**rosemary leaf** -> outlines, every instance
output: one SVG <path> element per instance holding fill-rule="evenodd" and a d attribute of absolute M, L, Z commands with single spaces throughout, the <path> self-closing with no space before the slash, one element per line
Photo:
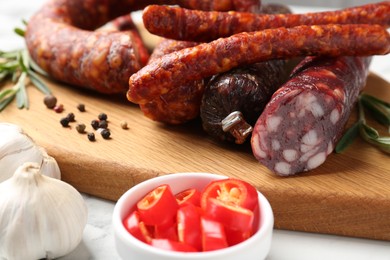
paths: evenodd
<path fill-rule="evenodd" d="M 28 109 L 29 107 L 29 103 L 27 94 L 26 90 L 25 81 L 27 74 L 26 72 L 23 72 L 19 78 L 17 83 L 17 87 L 18 91 L 17 90 L 16 95 L 17 107 L 20 109 L 24 108 Z"/>
<path fill-rule="evenodd" d="M 15 95 L 16 91 L 14 88 L 8 88 L 10 89 L 6 89 L 0 92 L 0 101 L 2 101 L 2 100 L 7 98 L 7 96 L 10 96 Z"/>
<path fill-rule="evenodd" d="M 26 36 L 25 35 L 25 31 L 24 30 L 19 28 L 15 28 L 14 31 L 16 34 L 22 37 Z"/>
<path fill-rule="evenodd" d="M 366 94 L 362 94 L 364 95 L 361 95 L 361 101 L 363 105 L 371 114 L 375 120 L 382 124 L 386 126 L 390 126 L 390 103 L 385 102 L 374 97 Z"/>
<path fill-rule="evenodd" d="M 45 95 L 51 94 L 51 91 L 47 86 L 40 78 L 38 74 L 31 70 L 28 70 L 27 72 L 29 77 L 31 81 L 42 93 L 47 94 Z"/>
<path fill-rule="evenodd" d="M 339 141 L 336 146 L 335 151 L 336 153 L 340 153 L 344 151 L 359 135 L 360 123 L 362 123 L 358 121 L 346 131 L 342 138 Z"/>
<path fill-rule="evenodd" d="M 0 112 L 4 110 L 7 106 L 8 104 L 12 102 L 12 101 L 15 97 L 15 95 L 11 95 L 3 99 L 1 99 L 0 104 Z"/>

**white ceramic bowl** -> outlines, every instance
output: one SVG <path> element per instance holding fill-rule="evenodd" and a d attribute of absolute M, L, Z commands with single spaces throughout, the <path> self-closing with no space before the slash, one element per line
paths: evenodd
<path fill-rule="evenodd" d="M 137 201 L 146 195 L 146 193 L 161 184 L 169 184 L 173 192 L 175 193 L 191 187 L 201 190 L 210 182 L 217 179 L 228 178 L 225 176 L 207 173 L 176 173 L 153 178 L 136 185 L 123 194 L 116 204 L 113 213 L 113 221 L 114 235 L 117 252 L 122 259 L 129 260 L 142 260 L 155 259 L 161 260 L 184 259 L 209 260 L 214 260 L 218 259 L 225 260 L 239 260 L 243 259 L 250 260 L 255 260 L 265 259 L 269 252 L 271 244 L 274 221 L 272 209 L 267 199 L 259 192 L 258 193 L 260 211 L 259 230 L 248 239 L 243 242 L 227 248 L 213 251 L 203 252 L 174 252 L 153 247 L 140 241 L 127 232 L 122 223 L 122 221 L 129 212 L 129 210 L 134 208 Z"/>

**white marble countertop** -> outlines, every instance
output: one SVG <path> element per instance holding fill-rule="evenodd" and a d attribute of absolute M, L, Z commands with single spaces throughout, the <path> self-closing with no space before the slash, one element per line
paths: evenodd
<path fill-rule="evenodd" d="M 390 242 L 326 235 L 279 230 L 275 230 L 273 238 L 271 250 L 267 260 L 292 260 L 297 259 L 302 260 L 311 259 L 322 260 L 346 259 L 363 260 L 369 259 L 382 260 L 390 260 Z M 96 260 L 119 259 L 115 249 L 111 219 L 114 206 L 113 202 L 104 200 L 83 194 L 85 200 L 87 204 L 89 213 L 88 221 L 81 244 L 70 254 L 60 259 L 65 260 L 87 260 L 92 259 Z M 17 48 L 24 47 L 23 39 L 13 33 L 14 27 L 21 27 L 23 19 L 27 20 L 46 0 L 0 0 L 0 50 L 11 50 Z M 376 73 L 390 82 L 390 58 L 388 54 L 387 56 L 375 57 L 370 70 Z M 311 8 L 293 7 L 295 12 L 304 12 L 314 10 Z"/>

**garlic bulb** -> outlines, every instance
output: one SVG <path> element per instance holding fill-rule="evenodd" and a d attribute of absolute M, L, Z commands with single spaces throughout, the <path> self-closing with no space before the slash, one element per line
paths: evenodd
<path fill-rule="evenodd" d="M 87 220 L 87 210 L 86 205 L 80 193 L 70 185 L 60 180 L 48 177 L 40 173 L 40 164 L 27 162 L 20 166 L 12 177 L 0 184 L 0 259 L 15 260 L 34 260 L 44 258 L 51 259 L 66 255 L 76 248 L 76 246 L 80 243 Z"/>
<path fill-rule="evenodd" d="M 6 123 L 0 123 L 0 183 L 12 176 L 17 168 L 24 162 L 36 162 L 42 164 L 42 174 L 59 179 L 60 179 L 61 175 L 58 165 L 54 158 L 50 157 L 43 148 L 35 144 L 33 140 L 17 125 Z"/>

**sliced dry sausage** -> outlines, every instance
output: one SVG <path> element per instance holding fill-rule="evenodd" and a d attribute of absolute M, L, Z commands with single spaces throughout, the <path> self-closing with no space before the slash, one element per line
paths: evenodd
<path fill-rule="evenodd" d="M 144 104 L 180 86 L 192 81 L 209 77 L 229 70 L 236 67 L 273 59 L 286 59 L 294 57 L 307 56 L 311 55 L 316 56 L 367 55 L 387 54 L 390 50 L 390 35 L 383 26 L 375 25 L 321 25 L 317 26 L 299 26 L 291 28 L 278 28 L 249 33 L 241 33 L 226 38 L 222 38 L 209 43 L 205 43 L 168 54 L 152 62 L 131 76 L 129 80 L 129 89 L 127 93 L 128 100 L 135 103 Z"/>
<path fill-rule="evenodd" d="M 245 32 L 257 31 L 265 29 L 283 27 L 292 27 L 302 25 L 343 24 L 380 24 L 387 27 L 390 26 L 390 1 L 349 8 L 341 10 L 323 12 L 299 14 L 261 14 L 238 12 L 205 12 L 197 10 L 191 10 L 175 7 L 151 5 L 146 8 L 143 13 L 143 19 L 145 26 L 151 33 L 173 39 L 206 42 L 238 33 Z"/>
<path fill-rule="evenodd" d="M 342 133 L 360 91 L 365 85 L 371 57 L 348 57 L 344 56 L 335 58 L 308 57 L 301 62 L 292 74 L 290 79 L 279 89 L 275 93 L 259 118 L 253 130 L 251 141 L 253 154 L 260 162 L 278 175 L 286 176 L 314 169 L 321 165 L 333 150 Z"/>

